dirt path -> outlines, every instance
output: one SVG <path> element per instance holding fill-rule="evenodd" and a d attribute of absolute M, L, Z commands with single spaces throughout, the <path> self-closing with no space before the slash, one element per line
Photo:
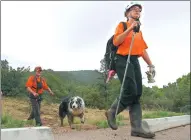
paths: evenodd
<path fill-rule="evenodd" d="M 146 140 L 146 139 L 135 137 L 131 137 L 130 134 L 130 128 L 128 127 L 120 127 L 118 130 L 114 131 L 113 131 L 110 129 L 89 130 L 87 131 L 77 131 L 60 134 L 61 135 L 55 134 L 54 136 L 54 140 Z M 190 125 L 186 125 L 188 126 L 184 126 L 166 130 L 165 131 L 157 132 L 156 135 L 155 140 L 190 140 Z"/>

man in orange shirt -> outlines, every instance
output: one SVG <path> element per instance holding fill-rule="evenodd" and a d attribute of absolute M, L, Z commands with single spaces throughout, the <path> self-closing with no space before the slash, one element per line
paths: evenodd
<path fill-rule="evenodd" d="M 142 126 L 142 111 L 140 103 L 140 98 L 142 94 L 142 77 L 141 70 L 138 58 L 142 57 L 147 64 L 149 68 L 149 72 L 155 75 L 155 69 L 152 63 L 146 50 L 148 47 L 143 38 L 141 30 L 135 33 L 132 49 L 130 55 L 130 62 L 128 68 L 126 78 L 124 76 L 126 65 L 126 63 L 128 56 L 133 33 L 136 27 L 140 25 L 139 18 L 140 18 L 140 14 L 142 10 L 142 6 L 139 4 L 131 2 L 127 7 L 125 11 L 125 16 L 127 19 L 127 29 L 123 32 L 123 24 L 119 23 L 116 29 L 113 40 L 113 44 L 118 47 L 115 58 L 115 66 L 116 72 L 121 83 L 122 83 L 124 77 L 125 81 L 118 107 L 118 102 L 119 98 L 116 99 L 111 106 L 111 108 L 105 113 L 109 126 L 114 130 L 118 129 L 116 122 L 115 113 L 119 114 L 121 112 L 129 106 L 129 111 L 131 127 L 131 136 L 138 136 L 146 138 L 151 138 L 155 136 L 155 134 L 150 132 L 146 132 Z"/>
<path fill-rule="evenodd" d="M 34 71 L 36 72 L 36 75 L 35 76 L 33 75 L 29 77 L 26 83 L 26 87 L 28 92 L 29 92 L 29 96 L 32 106 L 32 111 L 28 119 L 29 120 L 34 119 L 35 117 L 36 124 L 37 126 L 41 126 L 42 124 L 40 117 L 40 106 L 41 104 L 43 91 L 45 90 L 50 91 L 48 92 L 52 95 L 54 95 L 54 94 L 48 86 L 45 80 L 41 76 L 42 69 L 39 65 L 38 67 L 36 67 Z"/>

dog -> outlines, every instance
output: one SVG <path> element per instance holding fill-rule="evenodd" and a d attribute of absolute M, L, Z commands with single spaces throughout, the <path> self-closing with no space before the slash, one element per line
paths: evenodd
<path fill-rule="evenodd" d="M 68 96 L 66 97 L 62 100 L 62 101 L 59 106 L 59 115 L 61 122 L 61 126 L 63 126 L 63 121 L 66 116 L 67 116 L 68 120 L 68 121 L 70 128 L 74 129 L 73 124 L 74 117 L 79 117 L 81 119 L 81 123 L 83 123 L 84 125 L 85 119 L 84 115 L 85 111 L 85 103 L 83 99 L 81 97 L 77 96 L 73 96 L 73 97 Z"/>

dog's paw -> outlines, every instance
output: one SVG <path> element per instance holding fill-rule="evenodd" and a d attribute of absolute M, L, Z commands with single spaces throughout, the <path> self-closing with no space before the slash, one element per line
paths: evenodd
<path fill-rule="evenodd" d="M 85 122 L 85 117 L 82 117 L 81 119 L 81 123 L 84 124 Z"/>

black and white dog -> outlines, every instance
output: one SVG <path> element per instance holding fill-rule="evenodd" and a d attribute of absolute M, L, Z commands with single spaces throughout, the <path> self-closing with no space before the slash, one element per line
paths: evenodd
<path fill-rule="evenodd" d="M 67 96 L 69 97 L 65 97 L 62 101 L 59 107 L 59 115 L 61 122 L 61 126 L 63 126 L 63 121 L 66 115 L 67 115 L 68 121 L 70 128 L 71 128 L 73 129 L 72 123 L 73 124 L 74 117 L 80 117 L 81 121 L 81 123 L 84 123 L 85 121 L 84 115 L 85 111 L 85 103 L 84 101 L 81 97 L 77 96 L 71 97 Z"/>

